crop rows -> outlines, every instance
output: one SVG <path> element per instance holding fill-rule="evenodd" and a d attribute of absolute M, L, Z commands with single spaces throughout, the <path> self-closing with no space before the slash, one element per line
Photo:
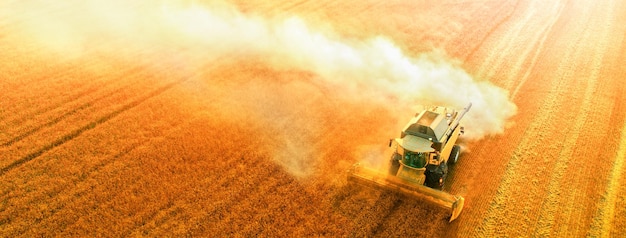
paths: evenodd
<path fill-rule="evenodd" d="M 213 57 L 184 49 L 120 48 L 116 54 L 107 51 L 126 39 L 100 40 L 75 58 L 63 58 L 25 36 L 22 27 L 42 14 L 64 14 L 73 10 L 50 8 L 25 14 L 17 20 L 0 18 L 0 92 L 0 236 L 294 236 L 389 236 L 394 237 L 451 236 L 623 236 L 626 222 L 624 165 L 626 117 L 624 78 L 626 16 L 623 2 L 465 1 L 422 2 L 400 1 L 306 1 L 288 2 L 282 1 L 233 1 L 234 6 L 246 14 L 277 20 L 294 16 L 304 18 L 316 30 L 357 41 L 379 35 L 390 38 L 411 56 L 441 48 L 479 81 L 489 81 L 508 90 L 519 109 L 504 134 L 489 136 L 479 141 L 464 141 L 462 159 L 452 167 L 444 190 L 466 197 L 465 210 L 454 223 L 447 223 L 448 211 L 399 194 L 348 184 L 345 172 L 354 162 L 377 158 L 387 160 L 386 140 L 397 135 L 404 121 L 396 121 L 394 105 L 385 105 L 350 99 L 305 70 L 277 69 L 269 66 L 261 59 L 241 54 Z M 128 8 L 145 7 L 139 3 Z"/>

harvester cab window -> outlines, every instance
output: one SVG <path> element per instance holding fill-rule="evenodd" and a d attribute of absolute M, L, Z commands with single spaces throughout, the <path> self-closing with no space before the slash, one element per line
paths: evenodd
<path fill-rule="evenodd" d="M 426 165 L 427 153 L 415 152 L 410 151 L 406 150 L 405 153 L 403 162 L 407 165 L 416 168 L 422 168 Z"/>

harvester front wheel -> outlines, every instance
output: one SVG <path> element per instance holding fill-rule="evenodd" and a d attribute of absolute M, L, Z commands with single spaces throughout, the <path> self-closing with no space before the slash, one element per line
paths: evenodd
<path fill-rule="evenodd" d="M 448 169 L 446 163 L 441 163 L 439 166 L 435 165 L 427 165 L 426 167 L 425 176 L 425 180 L 424 185 L 431 188 L 439 190 L 442 190 L 443 188 L 447 173 Z"/>

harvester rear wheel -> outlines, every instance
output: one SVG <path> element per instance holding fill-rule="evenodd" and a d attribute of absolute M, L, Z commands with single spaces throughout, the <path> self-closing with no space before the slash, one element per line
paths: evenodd
<path fill-rule="evenodd" d="M 448 160 L 448 163 L 451 164 L 455 164 L 458 160 L 460 152 L 460 147 L 458 145 L 454 145 L 451 151 L 450 156 Z"/>

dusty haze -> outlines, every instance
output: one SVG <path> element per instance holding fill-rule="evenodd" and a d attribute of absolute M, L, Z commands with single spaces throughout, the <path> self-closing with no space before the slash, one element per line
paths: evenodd
<path fill-rule="evenodd" d="M 495 86 L 489 82 L 474 78 L 457 65 L 442 52 L 435 49 L 417 55 L 404 53 L 402 48 L 383 36 L 373 36 L 363 39 L 347 38 L 337 34 L 325 23 L 308 23 L 295 16 L 271 19 L 243 13 L 225 3 L 202 5 L 187 2 L 165 1 L 159 3 L 147 1 L 134 2 L 142 7 L 126 7 L 124 1 L 32 1 L 25 3 L 15 1 L 4 8 L 3 12 L 13 18 L 23 18 L 25 25 L 19 30 L 61 57 L 72 58 L 84 57 L 84 52 L 96 52 L 113 57 L 129 57 L 126 52 L 111 46 L 118 45 L 127 50 L 129 45 L 133 51 L 162 54 L 164 58 L 177 58 L 176 63 L 184 65 L 180 70 L 190 72 L 215 60 L 236 56 L 264 62 L 269 69 L 280 71 L 296 70 L 310 72 L 313 76 L 302 80 L 304 85 L 313 84 L 338 98 L 367 107 L 386 107 L 390 115 L 400 126 L 421 108 L 417 105 L 441 105 L 462 108 L 470 102 L 474 105 L 463 122 L 467 128 L 467 138 L 474 139 L 503 132 L 509 118 L 516 113 L 516 106 L 509 98 L 508 91 Z M 276 137 L 283 141 L 275 155 L 277 161 L 286 166 L 295 175 L 307 175 L 306 166 L 316 156 L 312 136 L 306 134 L 321 126 L 312 121 L 293 119 L 290 123 L 301 123 L 289 127 L 308 128 L 307 130 L 284 130 Z M 258 120 L 275 120 L 280 117 L 280 108 L 269 108 L 258 104 L 271 104 L 272 96 L 261 97 L 243 96 L 253 92 L 243 90 L 230 95 L 244 108 L 257 111 Z M 253 86 L 254 94 L 274 95 L 273 87 L 260 83 Z M 96 39 L 105 39 L 111 42 L 109 46 L 97 48 L 90 43 Z M 282 102 L 278 107 L 297 108 L 300 102 Z M 310 89 L 297 87 L 298 82 L 288 82 L 294 93 Z M 44 17 L 29 19 L 29 13 L 44 12 Z M 367 154 L 379 154 L 370 151 L 382 151 L 373 147 Z"/>

